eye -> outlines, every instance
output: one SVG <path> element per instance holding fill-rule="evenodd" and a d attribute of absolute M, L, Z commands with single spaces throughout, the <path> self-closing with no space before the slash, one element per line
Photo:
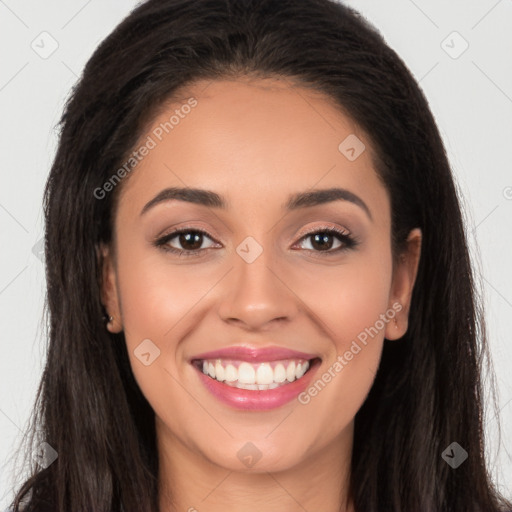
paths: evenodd
<path fill-rule="evenodd" d="M 301 237 L 299 241 L 300 248 L 316 253 L 320 253 L 321 256 L 327 256 L 351 249 L 358 245 L 359 241 L 346 230 L 330 227 L 319 227 L 311 230 Z M 179 256 L 198 256 L 206 250 L 215 247 L 216 243 L 210 235 L 206 231 L 199 229 L 185 228 L 174 231 L 157 239 L 154 243 L 156 247 Z M 210 240 L 211 244 L 205 248 L 203 245 L 206 239 Z M 309 242 L 310 247 L 303 247 L 307 242 Z"/>
<path fill-rule="evenodd" d="M 314 228 L 304 235 L 300 240 L 305 242 L 310 241 L 310 247 L 306 247 L 306 250 L 322 253 L 328 253 L 323 255 L 329 255 L 353 248 L 359 244 L 355 237 L 351 235 L 349 231 L 330 227 Z"/>
<path fill-rule="evenodd" d="M 154 242 L 154 245 L 163 249 L 164 250 L 175 254 L 187 256 L 193 256 L 204 250 L 212 247 L 211 245 L 207 247 L 202 247 L 205 238 L 206 238 L 213 242 L 213 240 L 207 232 L 198 229 L 182 228 L 166 235 L 158 239 Z M 178 248 L 174 246 L 178 244 Z"/>

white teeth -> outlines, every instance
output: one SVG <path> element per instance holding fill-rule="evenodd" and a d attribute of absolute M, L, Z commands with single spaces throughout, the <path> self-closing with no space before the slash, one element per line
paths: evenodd
<path fill-rule="evenodd" d="M 202 368 L 203 373 L 214 379 L 224 383 L 233 387 L 237 387 L 242 389 L 261 390 L 273 389 L 277 387 L 294 381 L 301 378 L 309 368 L 309 361 L 299 360 L 293 360 L 289 361 L 256 363 L 240 362 L 233 361 L 234 364 L 225 363 L 221 359 L 214 361 L 203 361 Z M 234 365 L 238 364 L 238 368 Z"/>
<path fill-rule="evenodd" d="M 266 384 L 267 385 L 273 383 L 274 375 L 271 366 L 267 364 L 261 364 L 258 368 L 256 374 L 256 380 L 258 384 L 262 385 Z"/>
<path fill-rule="evenodd" d="M 250 364 L 246 362 L 242 362 L 238 369 L 238 382 L 242 384 L 255 384 L 255 372 L 254 368 Z"/>
<path fill-rule="evenodd" d="M 225 383 L 232 387 L 235 387 L 241 389 L 257 390 L 261 390 L 274 389 L 270 386 L 272 385 L 255 384 L 233 383 Z M 275 384 L 275 387 L 277 387 L 277 384 Z"/>
<path fill-rule="evenodd" d="M 228 364 L 226 368 L 225 375 L 225 380 L 228 382 L 233 382 L 237 380 L 238 378 L 238 372 L 236 368 L 232 365 Z M 203 367 L 203 374 L 204 372 L 204 365 Z"/>
<path fill-rule="evenodd" d="M 295 373 L 295 375 L 297 379 L 301 378 L 309 368 L 309 361 L 305 361 L 301 366 L 301 363 L 298 364 Z"/>
<path fill-rule="evenodd" d="M 215 367 L 215 376 L 216 380 L 221 381 L 221 382 L 225 380 L 225 372 L 224 367 L 219 363 L 221 362 L 216 362 Z"/>
<path fill-rule="evenodd" d="M 215 368 L 213 364 L 211 363 L 209 363 L 208 366 L 208 373 L 210 377 L 215 378 Z"/>
<path fill-rule="evenodd" d="M 296 368 L 295 362 L 292 361 L 288 366 L 287 368 L 286 377 L 289 382 L 291 382 L 296 379 L 295 374 L 295 366 Z"/>
<path fill-rule="evenodd" d="M 283 383 L 286 379 L 286 371 L 283 365 L 279 363 L 274 369 L 274 381 L 278 383 Z"/>

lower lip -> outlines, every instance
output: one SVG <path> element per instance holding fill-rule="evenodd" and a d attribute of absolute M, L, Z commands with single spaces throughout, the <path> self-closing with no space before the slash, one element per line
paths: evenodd
<path fill-rule="evenodd" d="M 259 411 L 257 410 L 270 410 L 281 406 L 293 400 L 307 388 L 317 368 L 320 364 L 320 360 L 315 360 L 311 365 L 309 369 L 301 378 L 273 389 L 263 390 L 251 390 L 241 389 L 227 385 L 212 378 L 206 375 L 198 368 L 192 365 L 199 374 L 200 379 L 207 389 L 218 399 L 228 405 L 238 409 Z"/>

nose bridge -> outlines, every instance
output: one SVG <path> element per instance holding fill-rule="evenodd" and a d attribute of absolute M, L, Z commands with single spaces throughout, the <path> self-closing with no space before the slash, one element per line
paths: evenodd
<path fill-rule="evenodd" d="M 234 255 L 234 266 L 227 286 L 231 288 L 223 294 L 219 313 L 224 321 L 239 321 L 251 328 L 257 328 L 276 319 L 289 319 L 296 314 L 297 307 L 293 292 L 285 285 L 283 277 L 279 276 L 279 267 L 276 256 L 270 248 L 263 247 L 253 237 L 248 237 L 239 244 Z"/>

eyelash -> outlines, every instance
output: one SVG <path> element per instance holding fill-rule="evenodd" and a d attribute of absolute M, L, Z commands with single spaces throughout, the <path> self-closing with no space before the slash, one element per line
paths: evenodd
<path fill-rule="evenodd" d="M 322 234 L 335 235 L 343 245 L 333 250 L 321 251 L 315 251 L 311 249 L 306 250 L 318 253 L 321 257 L 325 257 L 352 249 L 358 246 L 360 242 L 359 239 L 352 235 L 347 231 L 336 228 L 324 226 L 326 227 L 315 228 L 308 231 L 299 239 L 299 243 L 315 234 Z M 192 233 L 205 235 L 212 240 L 215 241 L 213 237 L 207 232 L 201 229 L 189 228 L 181 228 L 153 241 L 154 246 L 167 252 L 186 257 L 197 256 L 203 251 L 211 248 L 191 250 L 181 250 L 167 246 L 166 244 L 178 235 L 186 233 L 188 234 Z"/>

